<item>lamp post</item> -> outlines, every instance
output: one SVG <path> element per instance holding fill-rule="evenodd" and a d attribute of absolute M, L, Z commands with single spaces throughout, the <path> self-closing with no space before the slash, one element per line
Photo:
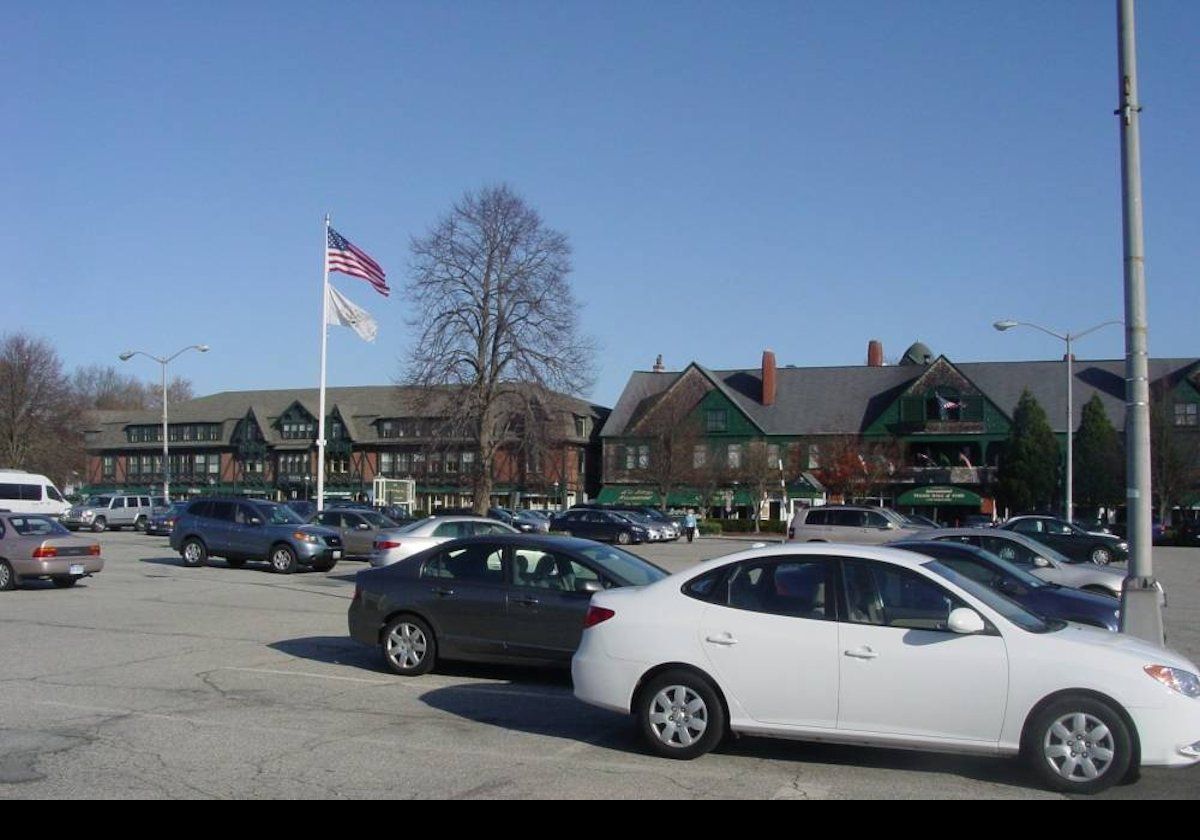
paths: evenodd
<path fill-rule="evenodd" d="M 170 503 L 169 483 L 170 477 L 169 468 L 168 411 L 166 369 L 169 362 L 185 352 L 194 349 L 202 353 L 208 352 L 210 346 L 203 344 L 186 346 L 169 357 L 159 357 L 143 351 L 125 351 L 119 355 L 119 359 L 124 362 L 137 355 L 145 356 L 161 364 L 162 410 L 163 468 L 163 486 L 164 496 L 168 504 Z"/>
<path fill-rule="evenodd" d="M 1074 334 L 1068 332 L 1061 334 L 1036 324 L 1011 320 L 1001 320 L 993 324 L 995 329 L 1002 332 L 1020 326 L 1033 328 L 1065 342 L 1066 347 L 1067 395 L 1066 427 L 1067 435 L 1065 503 L 1065 517 L 1068 523 L 1073 522 L 1073 367 L 1072 343 L 1080 338 L 1109 325 L 1122 324 L 1122 320 L 1110 320 Z"/>

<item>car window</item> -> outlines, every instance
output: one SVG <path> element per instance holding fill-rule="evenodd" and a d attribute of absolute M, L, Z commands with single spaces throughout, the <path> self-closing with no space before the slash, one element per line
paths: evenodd
<path fill-rule="evenodd" d="M 832 582 L 832 563 L 824 559 L 805 559 L 801 560 L 758 560 L 741 563 L 734 568 L 721 586 L 715 601 L 731 608 L 791 617 L 815 619 L 833 618 L 832 599 L 834 590 Z"/>
<path fill-rule="evenodd" d="M 212 509 L 211 518 L 218 520 L 230 522 L 234 521 L 236 507 L 233 502 L 225 501 L 212 501 Z"/>
<path fill-rule="evenodd" d="M 348 529 L 355 529 L 361 524 L 365 524 L 365 521 L 358 514 L 342 512 L 341 517 L 341 527 Z"/>
<path fill-rule="evenodd" d="M 1018 520 L 1014 525 L 1012 530 L 1021 533 L 1039 533 L 1043 530 L 1041 521 L 1034 519 L 1025 519 L 1023 520 Z"/>
<path fill-rule="evenodd" d="M 51 500 L 61 502 L 65 501 L 57 489 L 52 486 L 48 486 L 44 488 L 47 495 Z"/>
<path fill-rule="evenodd" d="M 1018 542 L 993 536 L 982 536 L 980 540 L 981 547 L 1007 561 L 1023 568 L 1030 568 L 1034 567 L 1035 552 Z"/>
<path fill-rule="evenodd" d="M 60 536 L 69 535 L 70 531 L 55 520 L 45 516 L 13 516 L 9 520 L 15 533 L 25 536 Z"/>
<path fill-rule="evenodd" d="M 966 604 L 949 592 L 918 573 L 896 566 L 860 560 L 845 560 L 844 571 L 848 621 L 853 623 L 866 624 L 912 630 L 946 631 L 950 612 Z"/>
<path fill-rule="evenodd" d="M 252 519 L 261 519 L 252 505 L 246 504 L 238 504 L 235 515 L 235 523 L 243 525 L 250 525 Z"/>
<path fill-rule="evenodd" d="M 612 583 L 591 569 L 567 556 L 554 552 L 547 552 L 534 548 L 517 548 L 513 554 L 513 560 L 511 582 L 517 586 L 568 592 L 581 592 L 586 581 L 599 582 L 608 589 Z"/>
<path fill-rule="evenodd" d="M 332 512 L 323 512 L 316 517 L 317 523 L 323 526 L 334 528 L 339 527 L 340 515 Z"/>
<path fill-rule="evenodd" d="M 1051 521 L 1046 523 L 1046 533 L 1057 535 L 1073 535 L 1077 533 L 1075 529 L 1070 525 L 1064 522 L 1055 522 Z"/>
<path fill-rule="evenodd" d="M 112 500 L 111 509 L 123 509 L 125 506 L 125 497 L 117 497 Z"/>
<path fill-rule="evenodd" d="M 436 526 L 433 532 L 433 536 L 442 537 L 456 537 L 470 535 L 464 532 L 462 528 L 463 523 L 455 522 L 443 522 Z"/>
<path fill-rule="evenodd" d="M 591 563 L 598 567 L 602 573 L 626 585 L 637 586 L 648 584 L 663 579 L 669 575 L 665 570 L 629 552 L 613 546 L 594 544 L 577 551 Z"/>
<path fill-rule="evenodd" d="M 437 552 L 427 561 L 422 571 L 422 577 L 428 577 L 482 583 L 502 584 L 504 580 L 503 553 L 502 547 L 487 543 L 478 543 L 469 546 L 465 546 Z"/>
<path fill-rule="evenodd" d="M 889 523 L 889 519 L 880 513 L 874 512 L 869 512 L 866 514 L 867 518 L 867 526 L 875 528 L 886 528 Z"/>

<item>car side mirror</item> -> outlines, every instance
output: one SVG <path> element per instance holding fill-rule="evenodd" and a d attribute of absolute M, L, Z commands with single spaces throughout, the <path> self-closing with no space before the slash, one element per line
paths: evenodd
<path fill-rule="evenodd" d="M 981 633 L 986 630 L 986 624 L 982 617 L 973 609 L 962 607 L 951 611 L 948 618 L 948 627 L 952 632 L 962 635 L 972 635 Z"/>
<path fill-rule="evenodd" d="M 260 526 L 263 524 L 263 520 L 258 517 L 251 517 L 249 520 L 249 524 L 253 526 Z"/>
<path fill-rule="evenodd" d="M 604 591 L 604 586 L 599 580 L 586 580 L 584 581 L 580 581 L 577 587 L 577 591 L 592 594 Z"/>
<path fill-rule="evenodd" d="M 1046 559 L 1036 555 L 1033 559 L 1033 563 L 1036 568 L 1041 568 L 1043 569 L 1051 567 L 1051 563 Z"/>
<path fill-rule="evenodd" d="M 360 523 L 356 526 L 359 531 L 367 531 L 371 530 L 371 526 L 366 523 Z"/>

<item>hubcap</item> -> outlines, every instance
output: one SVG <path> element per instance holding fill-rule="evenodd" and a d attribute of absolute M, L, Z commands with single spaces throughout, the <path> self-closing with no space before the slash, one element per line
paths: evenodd
<path fill-rule="evenodd" d="M 1089 714 L 1078 712 L 1060 718 L 1047 730 L 1043 743 L 1044 755 L 1053 770 L 1064 779 L 1074 782 L 1085 782 L 1099 778 L 1107 772 L 1115 756 L 1115 743 L 1112 733 L 1102 721 Z"/>
<path fill-rule="evenodd" d="M 192 562 L 198 562 L 200 558 L 200 550 L 198 545 L 194 543 L 189 543 L 185 550 L 186 559 Z"/>
<path fill-rule="evenodd" d="M 707 708 L 702 698 L 688 686 L 675 685 L 664 688 L 652 698 L 649 719 L 651 729 L 660 742 L 670 747 L 681 748 L 690 746 L 703 736 L 708 724 Z"/>
<path fill-rule="evenodd" d="M 7 565 L 0 564 L 0 589 L 5 588 L 9 583 L 11 573 Z"/>
<path fill-rule="evenodd" d="M 291 562 L 291 557 L 286 551 L 280 550 L 274 554 L 274 565 L 276 569 L 283 570 L 289 567 Z"/>
<path fill-rule="evenodd" d="M 424 659 L 428 646 L 427 639 L 420 628 L 410 623 L 401 623 L 389 635 L 386 641 L 386 654 L 400 669 L 409 670 L 418 666 Z"/>

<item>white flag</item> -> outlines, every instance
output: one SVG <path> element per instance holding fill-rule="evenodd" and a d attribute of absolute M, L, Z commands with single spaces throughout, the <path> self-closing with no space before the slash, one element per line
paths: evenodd
<path fill-rule="evenodd" d="M 346 326 L 352 328 L 364 341 L 373 342 L 377 335 L 378 328 L 376 322 L 370 314 L 349 300 L 332 286 L 327 286 L 328 293 L 327 324 Z"/>

